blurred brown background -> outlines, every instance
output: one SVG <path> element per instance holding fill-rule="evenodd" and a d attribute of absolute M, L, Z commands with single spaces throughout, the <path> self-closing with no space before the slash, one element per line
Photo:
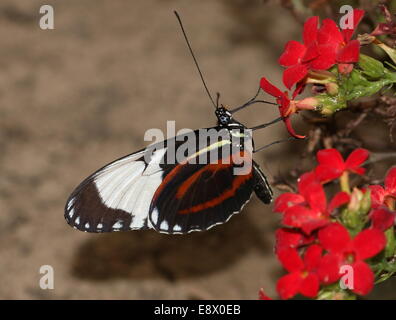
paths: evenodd
<path fill-rule="evenodd" d="M 147 128 L 166 128 L 166 120 L 175 120 L 177 129 L 206 127 L 215 123 L 213 109 L 200 81 L 172 10 L 177 9 L 181 15 L 210 89 L 221 93 L 221 103 L 235 107 L 248 100 L 256 91 L 260 77 L 264 75 L 280 85 L 281 70 L 276 61 L 287 39 L 299 39 L 300 26 L 288 11 L 271 1 L 198 1 L 148 0 L 144 1 L 108 0 L 72 0 L 64 1 L 2 0 L 0 8 L 0 299 L 256 299 L 259 287 L 264 287 L 268 295 L 275 296 L 275 281 L 283 273 L 272 251 L 278 216 L 254 198 L 245 209 L 226 224 L 203 233 L 196 233 L 186 236 L 168 236 L 149 231 L 100 235 L 83 233 L 72 229 L 64 221 L 63 208 L 68 195 L 81 180 L 104 164 L 144 146 L 143 135 Z M 291 164 L 290 143 L 273 147 L 257 155 L 257 160 L 269 176 L 276 174 Z M 266 122 L 277 116 L 276 107 L 256 105 L 238 115 L 238 119 L 251 126 Z M 280 123 L 257 134 L 255 141 L 258 146 L 288 136 Z M 44 4 L 52 4 L 55 11 L 55 30 L 39 29 L 39 7 Z M 52 265 L 55 271 L 55 290 L 43 290 L 39 288 L 40 265 Z"/>

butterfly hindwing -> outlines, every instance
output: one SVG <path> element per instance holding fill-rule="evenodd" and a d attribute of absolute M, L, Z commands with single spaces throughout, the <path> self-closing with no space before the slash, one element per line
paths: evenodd
<path fill-rule="evenodd" d="M 253 161 L 253 168 L 254 172 L 253 172 L 255 179 L 255 183 L 254 190 L 256 195 L 263 203 L 268 204 L 272 202 L 273 196 L 273 192 L 268 182 L 266 177 L 256 162 Z"/>
<path fill-rule="evenodd" d="M 213 226 L 228 221 L 232 215 L 241 211 L 243 207 L 250 199 L 255 183 L 255 178 L 251 166 L 245 170 L 244 174 L 236 174 L 237 164 L 233 163 L 232 156 L 228 155 L 227 161 L 223 158 L 216 163 L 200 164 L 180 163 L 169 171 L 164 178 L 162 183 L 155 193 L 150 208 L 149 221 L 155 230 L 165 233 L 178 233 L 182 234 L 197 231 L 207 230 Z"/>

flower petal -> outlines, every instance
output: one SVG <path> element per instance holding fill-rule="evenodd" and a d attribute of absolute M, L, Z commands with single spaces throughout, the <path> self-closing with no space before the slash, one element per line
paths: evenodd
<path fill-rule="evenodd" d="M 305 200 L 303 196 L 299 194 L 293 193 L 284 193 L 279 196 L 275 201 L 274 207 L 273 211 L 281 213 L 285 212 L 287 209 L 294 205 L 303 203 Z"/>
<path fill-rule="evenodd" d="M 317 160 L 320 165 L 326 165 L 332 167 L 332 166 L 337 168 L 341 170 L 344 170 L 344 161 L 341 154 L 340 153 L 337 149 L 332 148 L 328 149 L 323 149 L 317 152 Z"/>
<path fill-rule="evenodd" d="M 357 170 L 359 169 L 363 169 L 364 168 L 359 168 L 367 159 L 369 157 L 369 153 L 366 149 L 360 148 L 358 148 L 353 151 L 348 157 L 345 162 L 345 169 L 357 173 L 362 171 Z M 358 173 L 361 174 L 363 173 Z"/>
<path fill-rule="evenodd" d="M 304 196 L 306 200 L 311 208 L 324 214 L 327 212 L 327 204 L 326 195 L 323 187 L 321 183 L 317 182 L 313 182 L 306 188 Z"/>
<path fill-rule="evenodd" d="M 384 203 L 384 200 L 386 193 L 383 187 L 379 185 L 371 185 L 369 186 L 371 198 L 371 204 L 372 208 L 376 208 Z"/>
<path fill-rule="evenodd" d="M 318 32 L 317 37 L 319 45 L 320 44 L 330 44 L 337 45 L 343 42 L 345 40 L 344 39 L 338 27 L 334 21 L 330 19 L 325 19 L 322 21 L 322 25 Z"/>
<path fill-rule="evenodd" d="M 306 65 L 301 64 L 297 64 L 295 65 L 290 67 L 283 71 L 283 82 L 286 87 L 290 90 L 292 86 L 303 79 L 308 74 L 308 70 Z"/>
<path fill-rule="evenodd" d="M 344 192 L 339 192 L 334 196 L 329 205 L 328 210 L 329 213 L 333 212 L 333 210 L 349 202 L 350 201 L 350 197 L 348 193 Z"/>
<path fill-rule="evenodd" d="M 396 215 L 385 207 L 380 207 L 380 208 L 372 210 L 369 215 L 372 223 L 372 227 L 378 229 L 382 231 L 384 231 L 388 229 L 392 226 L 394 225 Z"/>
<path fill-rule="evenodd" d="M 319 18 L 318 16 L 315 16 L 308 18 L 304 24 L 303 35 L 303 41 L 306 46 L 308 46 L 315 42 L 317 38 L 318 26 Z"/>
<path fill-rule="evenodd" d="M 341 31 L 346 42 L 348 42 L 351 38 L 358 24 L 359 24 L 365 13 L 365 11 L 363 10 L 358 9 L 354 9 L 353 16 L 353 29 L 341 29 Z"/>
<path fill-rule="evenodd" d="M 289 299 L 296 295 L 298 293 L 303 280 L 300 272 L 295 272 L 288 274 L 280 278 L 277 283 L 277 289 L 279 296 L 283 299 Z"/>
<path fill-rule="evenodd" d="M 296 133 L 292 126 L 291 122 L 290 117 L 286 117 L 288 118 L 284 118 L 284 121 L 286 128 L 290 135 L 298 139 L 304 139 L 305 137 L 306 136 L 296 134 Z"/>
<path fill-rule="evenodd" d="M 276 230 L 275 235 L 276 240 L 275 251 L 276 252 L 284 248 L 298 248 L 298 247 L 312 243 L 315 240 L 313 236 L 309 237 L 304 234 L 299 230 L 287 228 L 281 228 Z"/>
<path fill-rule="evenodd" d="M 278 60 L 279 64 L 285 67 L 289 67 L 298 64 L 305 54 L 306 50 L 306 49 L 305 45 L 293 40 L 287 42 L 285 46 L 284 51 Z"/>
<path fill-rule="evenodd" d="M 272 84 L 264 77 L 262 77 L 260 83 L 260 87 L 267 93 L 277 98 L 279 98 L 286 94 Z"/>
<path fill-rule="evenodd" d="M 373 257 L 383 250 L 386 244 L 386 238 L 383 232 L 377 229 L 366 229 L 360 232 L 353 240 L 353 247 L 356 254 L 356 259 L 361 259 L 362 260 Z"/>
<path fill-rule="evenodd" d="M 318 165 L 315 169 L 315 173 L 319 181 L 323 182 L 321 183 L 326 183 L 335 179 L 339 178 L 343 172 L 343 171 L 338 168 L 325 165 Z"/>
<path fill-rule="evenodd" d="M 309 247 L 305 253 L 304 258 L 304 262 L 306 270 L 310 271 L 314 270 L 318 267 L 322 257 L 322 248 L 318 245 L 314 244 Z"/>
<path fill-rule="evenodd" d="M 332 253 L 339 253 L 343 251 L 348 245 L 351 239 L 349 234 L 346 228 L 342 225 L 338 223 L 333 223 L 319 231 L 318 237 L 321 244 L 324 248 Z"/>
<path fill-rule="evenodd" d="M 374 275 L 372 271 L 369 266 L 365 262 L 361 261 L 358 261 L 352 265 L 353 269 L 353 287 L 352 291 L 360 295 L 367 295 L 372 289 L 374 285 Z"/>
<path fill-rule="evenodd" d="M 327 70 L 331 67 L 336 63 L 336 46 L 332 44 L 323 44 L 317 46 L 317 50 L 319 54 L 317 58 L 316 58 L 310 62 L 310 68 L 320 70 Z"/>
<path fill-rule="evenodd" d="M 357 40 L 352 40 L 344 47 L 339 50 L 337 54 L 336 59 L 338 63 L 348 64 L 351 63 L 355 63 L 359 61 L 360 46 L 360 42 Z"/>
<path fill-rule="evenodd" d="M 338 280 L 341 276 L 339 272 L 340 269 L 341 257 L 340 255 L 332 254 L 326 254 L 321 260 L 318 269 L 318 274 L 321 281 L 325 284 L 329 284 L 334 282 Z"/>
<path fill-rule="evenodd" d="M 396 193 L 396 166 L 390 168 L 387 173 L 386 175 L 385 182 L 385 187 L 387 192 L 390 193 Z"/>
<path fill-rule="evenodd" d="M 330 223 L 328 217 L 321 215 L 323 213 L 298 205 L 292 207 L 288 210 L 285 213 L 282 221 L 284 225 L 285 225 L 297 228 L 301 228 L 306 234 L 310 235 L 312 231 L 324 226 Z"/>
<path fill-rule="evenodd" d="M 297 250 L 294 248 L 285 248 L 277 252 L 277 256 L 279 260 L 285 269 L 289 272 L 300 271 L 304 268 L 304 264 L 302 259 L 299 255 Z"/>
<path fill-rule="evenodd" d="M 306 52 L 302 59 L 303 64 L 304 63 L 309 62 L 318 57 L 319 56 L 319 52 L 318 47 L 316 43 L 313 43 L 307 47 Z"/>
<path fill-rule="evenodd" d="M 307 297 L 313 298 L 317 296 L 319 289 L 319 280 L 318 276 L 314 273 L 310 273 L 306 278 L 304 278 L 300 286 L 299 292 L 303 295 Z"/>

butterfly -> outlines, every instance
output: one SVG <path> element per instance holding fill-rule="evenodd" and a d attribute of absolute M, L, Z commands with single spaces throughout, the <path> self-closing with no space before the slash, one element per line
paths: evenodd
<path fill-rule="evenodd" d="M 88 177 L 72 192 L 65 205 L 65 219 L 69 225 L 81 231 L 98 233 L 105 232 L 150 229 L 169 234 L 185 234 L 190 232 L 207 230 L 216 225 L 227 222 L 234 214 L 239 213 L 250 199 L 253 192 L 265 204 L 270 204 L 273 194 L 266 177 L 252 157 L 252 151 L 254 146 L 251 132 L 280 120 L 280 118 L 266 124 L 249 129 L 233 118 L 233 113 L 251 104 L 264 101 L 256 100 L 257 94 L 241 107 L 231 110 L 218 103 L 214 102 L 207 88 L 187 38 L 179 17 L 176 12 L 184 35 L 204 84 L 205 88 L 215 107 L 215 114 L 217 118 L 217 126 L 205 130 L 213 134 L 202 139 L 202 129 L 189 132 L 152 145 L 107 164 Z M 179 161 L 170 161 L 174 154 L 182 149 Z M 215 154 L 214 160 L 210 157 Z"/>

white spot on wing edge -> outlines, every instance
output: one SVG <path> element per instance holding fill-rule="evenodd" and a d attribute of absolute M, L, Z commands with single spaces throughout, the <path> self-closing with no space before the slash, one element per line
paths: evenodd
<path fill-rule="evenodd" d="M 78 225 L 80 224 L 80 217 L 78 216 L 75 220 L 75 224 Z"/>
<path fill-rule="evenodd" d="M 72 208 L 69 212 L 68 214 L 70 218 L 72 218 L 74 214 L 74 208 Z"/>
<path fill-rule="evenodd" d="M 85 224 L 85 228 L 88 229 L 89 229 L 90 226 L 88 222 Z"/>
<path fill-rule="evenodd" d="M 157 224 L 158 220 L 159 213 L 157 208 L 154 208 L 154 209 L 151 215 L 151 218 L 154 224 Z"/>
<path fill-rule="evenodd" d="M 70 209 L 73 205 L 75 201 L 75 198 L 71 198 L 73 199 L 69 199 L 71 200 L 69 201 L 67 206 L 67 210 L 71 210 Z"/>
<path fill-rule="evenodd" d="M 202 231 L 206 231 L 218 225 L 227 223 L 231 218 L 233 216 L 236 214 L 240 213 L 248 202 L 250 201 L 253 194 L 253 191 L 252 193 L 246 202 L 241 206 L 240 210 L 236 211 L 233 212 L 225 221 L 216 223 L 210 226 L 206 229 L 192 229 L 186 232 L 170 232 L 165 230 L 159 229 L 158 232 L 165 234 L 188 234 L 193 232 Z M 173 231 L 176 231 L 174 228 Z"/>
<path fill-rule="evenodd" d="M 160 225 L 160 229 L 163 230 L 167 230 L 169 229 L 169 225 L 168 225 L 167 221 L 164 220 Z"/>
<path fill-rule="evenodd" d="M 119 229 L 123 226 L 122 221 L 118 221 L 111 227 L 114 229 Z"/>

